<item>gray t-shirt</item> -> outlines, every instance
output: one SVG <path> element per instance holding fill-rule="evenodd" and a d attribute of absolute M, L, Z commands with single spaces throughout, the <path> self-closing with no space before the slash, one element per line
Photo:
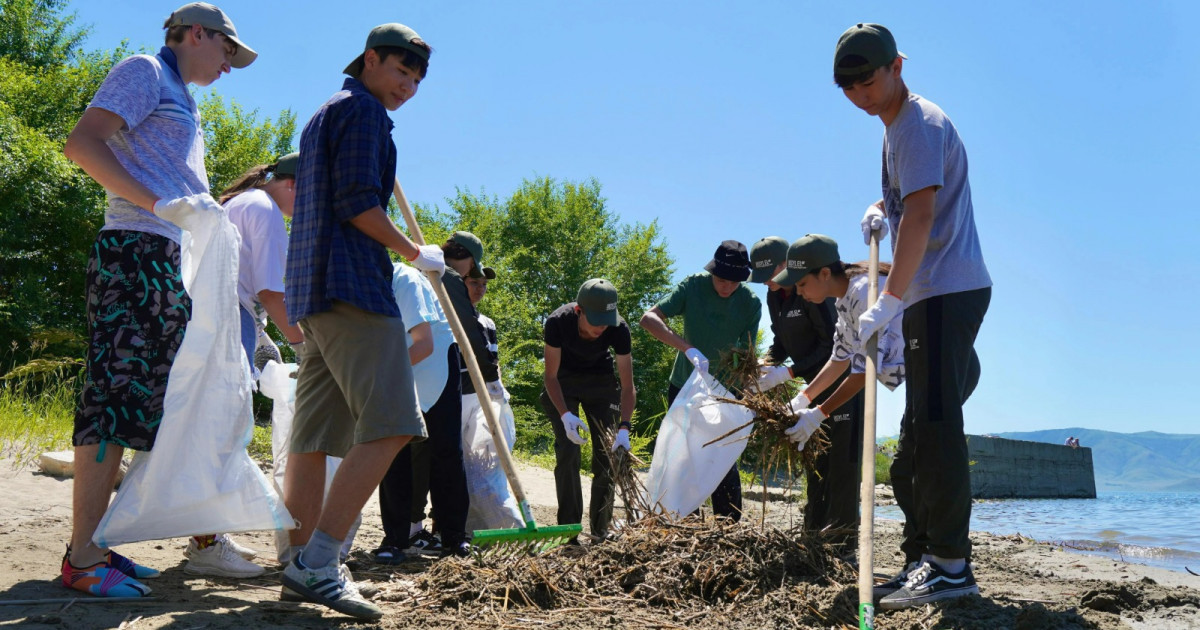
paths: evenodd
<path fill-rule="evenodd" d="M 119 115 L 126 125 L 106 142 L 118 161 L 136 180 L 165 200 L 209 191 L 204 163 L 204 144 L 198 107 L 179 75 L 159 56 L 135 55 L 122 60 L 110 71 L 89 106 L 103 109 Z M 136 230 L 160 235 L 179 242 L 181 230 L 169 222 L 110 192 L 103 230 Z"/>
<path fill-rule="evenodd" d="M 983 259 L 974 220 L 965 147 L 951 121 L 939 107 L 911 92 L 894 121 L 886 127 L 884 138 L 882 185 L 885 208 L 892 234 L 896 235 L 904 210 L 902 199 L 912 193 L 934 185 L 937 190 L 933 224 L 926 251 L 916 274 L 903 298 L 905 307 L 931 297 L 989 287 L 992 283 Z"/>

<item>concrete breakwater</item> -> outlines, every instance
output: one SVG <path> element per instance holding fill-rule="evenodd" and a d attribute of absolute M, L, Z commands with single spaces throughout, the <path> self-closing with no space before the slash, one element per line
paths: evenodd
<path fill-rule="evenodd" d="M 1097 498 L 1091 449 L 1086 447 L 1073 448 L 1068 446 L 972 435 L 968 439 L 968 449 L 971 462 L 971 485 L 973 498 Z"/>

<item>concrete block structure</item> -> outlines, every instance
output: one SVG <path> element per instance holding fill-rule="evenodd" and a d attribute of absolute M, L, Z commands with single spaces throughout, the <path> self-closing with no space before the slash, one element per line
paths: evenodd
<path fill-rule="evenodd" d="M 1096 498 L 1096 490 L 1091 449 L 1086 447 L 1073 448 L 1069 446 L 972 435 L 967 437 L 970 462 L 972 498 L 984 499 L 1005 498 Z"/>

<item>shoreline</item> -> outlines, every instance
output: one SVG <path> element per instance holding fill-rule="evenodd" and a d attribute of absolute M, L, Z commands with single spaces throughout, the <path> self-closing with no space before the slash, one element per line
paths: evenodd
<path fill-rule="evenodd" d="M 236 534 L 240 541 L 262 551 L 258 559 L 269 571 L 260 579 L 226 579 L 191 576 L 183 573 L 185 539 L 150 541 L 121 546 L 121 553 L 165 572 L 152 586 L 156 601 L 63 607 L 76 594 L 57 583 L 64 544 L 70 529 L 70 481 L 46 476 L 28 469 L 13 471 L 10 461 L 0 460 L 0 627 L 40 623 L 61 627 L 116 627 L 136 617 L 137 629 L 205 627 L 214 630 L 256 627 L 322 628 L 352 622 L 317 606 L 280 602 L 272 532 Z M 1200 627 L 1200 576 L 1085 554 L 1019 536 L 972 532 L 976 573 L 982 596 L 904 611 L 877 613 L 877 627 L 1028 628 L 1168 629 Z M 384 567 L 371 564 L 366 553 L 382 536 L 375 498 L 367 503 L 352 562 L 357 578 L 379 586 L 386 617 L 375 625 L 354 623 L 355 627 L 403 628 L 492 626 L 603 628 L 635 623 L 655 627 L 747 630 L 765 627 L 852 627 L 839 617 L 857 594 L 852 584 L 831 589 L 817 584 L 788 586 L 753 605 L 709 605 L 682 612 L 628 600 L 618 604 L 599 597 L 591 610 L 506 608 L 486 597 L 442 605 L 418 594 L 415 585 L 429 565 Z M 554 523 L 554 484 L 552 471 L 518 463 L 519 473 L 539 522 Z M 759 500 L 747 498 L 747 524 L 759 523 L 785 530 L 799 522 L 799 504 L 768 497 L 766 515 Z M 889 574 L 899 569 L 899 522 L 878 518 L 875 525 L 876 574 Z M 830 615 L 828 623 L 804 625 L 796 620 L 795 602 Z M 2 600 L 57 599 L 57 604 L 7 606 Z M 585 496 L 591 483 L 584 478 Z"/>

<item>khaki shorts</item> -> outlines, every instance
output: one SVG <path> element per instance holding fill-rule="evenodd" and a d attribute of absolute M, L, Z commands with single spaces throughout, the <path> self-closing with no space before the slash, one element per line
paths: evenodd
<path fill-rule="evenodd" d="M 413 436 L 413 442 L 425 440 L 427 432 L 418 404 L 406 342 L 406 331 L 402 319 L 368 312 L 341 301 L 334 301 L 331 310 L 307 317 L 298 323 L 306 339 L 298 375 L 294 421 L 290 445 L 290 453 L 322 452 L 332 456 L 344 457 L 352 445 L 395 436 Z"/>

